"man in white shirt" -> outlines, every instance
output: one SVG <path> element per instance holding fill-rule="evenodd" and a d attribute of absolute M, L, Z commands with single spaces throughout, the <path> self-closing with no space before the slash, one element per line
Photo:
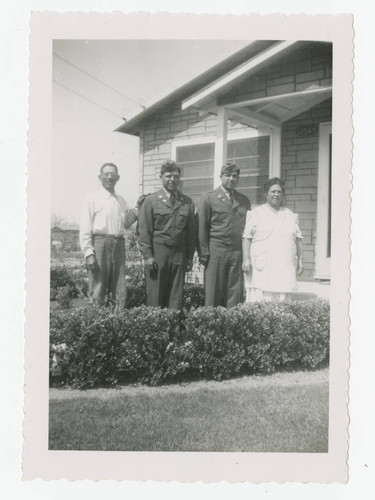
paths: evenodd
<path fill-rule="evenodd" d="M 125 271 L 125 251 L 124 230 L 129 228 L 137 219 L 137 207 L 128 210 L 126 200 L 115 192 L 115 186 L 119 179 L 117 166 L 111 163 L 107 163 L 102 166 L 98 177 L 102 185 L 100 189 L 87 197 L 82 208 L 80 230 L 80 243 L 85 259 L 88 271 L 89 285 L 89 296 L 93 302 L 100 305 L 109 302 L 117 305 L 119 309 L 124 309 L 126 300 Z"/>

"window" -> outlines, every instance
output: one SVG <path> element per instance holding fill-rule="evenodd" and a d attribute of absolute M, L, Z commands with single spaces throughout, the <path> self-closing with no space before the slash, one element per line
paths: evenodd
<path fill-rule="evenodd" d="M 241 170 L 240 180 L 237 190 L 249 197 L 253 206 L 258 205 L 264 202 L 262 187 L 269 176 L 270 154 L 270 135 L 251 137 L 228 138 L 227 147 L 227 159 L 236 163 Z M 213 138 L 203 138 L 195 142 L 189 141 L 173 144 L 174 158 L 181 169 L 181 175 L 180 188 L 182 192 L 193 199 L 194 203 L 198 204 L 200 196 L 218 185 L 219 180 L 214 170 L 215 143 Z"/>
<path fill-rule="evenodd" d="M 206 144 L 200 144 L 177 147 L 176 152 L 176 161 L 181 170 L 181 175 L 180 188 L 183 193 L 192 198 L 195 204 L 197 204 L 202 193 L 213 189 L 214 179 L 214 142 Z"/>
<path fill-rule="evenodd" d="M 258 205 L 264 202 L 262 186 L 269 176 L 269 162 L 270 140 L 270 136 L 263 136 L 253 138 L 238 140 L 228 141 L 227 146 L 227 157 L 228 161 L 234 161 L 241 171 L 239 184 L 237 189 L 248 197 L 251 201 L 252 205 Z"/>

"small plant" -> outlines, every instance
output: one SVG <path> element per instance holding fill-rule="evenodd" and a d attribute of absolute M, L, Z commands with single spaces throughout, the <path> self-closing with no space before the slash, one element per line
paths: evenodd
<path fill-rule="evenodd" d="M 73 269 L 64 265 L 52 268 L 50 272 L 50 300 L 57 300 L 57 295 L 62 288 L 69 289 L 69 294 L 70 298 L 74 298 L 87 296 L 88 292 L 88 281 L 86 269 L 82 267 L 77 269 Z"/>
<path fill-rule="evenodd" d="M 204 300 L 205 302 L 204 293 L 204 286 L 200 284 L 185 283 L 184 289 L 183 300 L 183 306 L 182 304 L 183 309 L 189 310 L 192 308 L 196 308 L 204 306 Z"/>
<path fill-rule="evenodd" d="M 63 286 L 58 289 L 56 296 L 56 300 L 60 309 L 68 309 L 72 307 L 72 291 L 70 286 Z"/>

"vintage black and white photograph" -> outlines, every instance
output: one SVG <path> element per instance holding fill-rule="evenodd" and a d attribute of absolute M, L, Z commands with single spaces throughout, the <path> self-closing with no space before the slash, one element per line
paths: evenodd
<path fill-rule="evenodd" d="M 51 148 L 49 191 L 48 417 L 48 451 L 123 452 L 194 452 L 254 454 L 291 454 L 301 456 L 329 457 L 332 425 L 330 380 L 341 373 L 335 368 L 337 353 L 332 347 L 332 303 L 337 300 L 332 283 L 332 266 L 342 241 L 335 241 L 335 199 L 342 188 L 332 146 L 338 142 L 333 104 L 338 83 L 334 78 L 337 46 L 331 37 L 280 37 L 268 30 L 267 37 L 165 39 L 144 37 L 54 37 L 50 43 Z M 351 166 L 343 165 L 343 177 Z"/>

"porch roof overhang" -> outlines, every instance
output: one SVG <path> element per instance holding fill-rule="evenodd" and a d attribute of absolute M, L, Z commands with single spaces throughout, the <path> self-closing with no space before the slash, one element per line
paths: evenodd
<path fill-rule="evenodd" d="M 253 76 L 266 67 L 291 52 L 304 46 L 310 42 L 300 41 L 282 41 L 266 49 L 232 71 L 219 78 L 183 101 L 181 106 L 182 110 L 192 106 L 198 109 L 201 115 L 209 113 L 217 114 L 219 109 L 223 107 L 227 108 L 227 116 L 232 122 L 239 123 L 255 128 L 269 127 L 273 128 L 281 127 L 282 123 L 307 110 L 332 96 L 332 86 L 321 86 L 313 84 L 300 91 L 249 99 L 239 96 L 224 96 L 246 79 Z"/>
<path fill-rule="evenodd" d="M 253 75 L 279 58 L 305 45 L 308 42 L 302 41 L 281 41 L 267 48 L 231 71 L 220 77 L 183 101 L 181 106 L 182 110 L 186 109 L 191 106 L 198 107 L 203 107 L 219 96 L 228 91 L 234 86 L 236 86 L 246 79 Z"/>
<path fill-rule="evenodd" d="M 206 112 L 217 113 L 220 107 L 226 107 L 228 111 L 227 116 L 233 122 L 241 123 L 257 129 L 266 127 L 271 128 L 277 128 L 281 127 L 282 123 L 291 119 L 318 104 L 332 97 L 332 86 L 323 86 L 313 85 L 301 91 L 276 95 L 262 98 L 245 100 L 220 104 L 220 100 L 216 101 L 214 107 L 211 102 L 210 109 L 203 111 Z M 199 112 L 203 112 L 202 108 Z"/>

